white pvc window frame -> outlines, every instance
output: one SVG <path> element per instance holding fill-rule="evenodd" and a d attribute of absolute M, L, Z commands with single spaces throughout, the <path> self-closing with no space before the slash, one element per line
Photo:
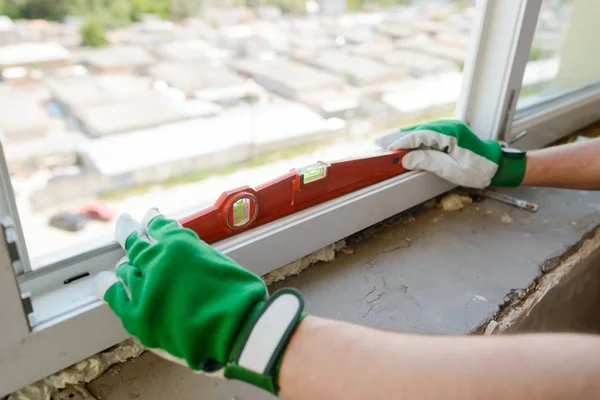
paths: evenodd
<path fill-rule="evenodd" d="M 525 150 L 531 150 L 545 146 L 600 120 L 600 83 L 591 84 L 545 100 L 519 110 L 516 108 L 536 29 L 538 16 L 542 5 L 542 0 L 499 1 L 495 0 L 477 0 L 476 28 L 480 33 L 473 38 L 472 48 L 466 63 L 462 93 L 457 105 L 456 116 L 462 119 L 482 138 L 513 142 L 515 147 Z"/>
<path fill-rule="evenodd" d="M 0 242 L 0 324 L 4 329 L 0 338 L 0 397 L 118 343 L 128 337 L 120 323 L 107 306 L 97 301 L 92 294 L 91 281 L 96 272 L 112 269 L 123 253 L 115 243 L 101 245 L 80 254 L 56 261 L 36 271 L 31 271 L 4 155 L 0 150 L 0 183 L 2 187 L 0 198 L 0 220 L 8 216 L 14 221 L 10 234 L 15 239 L 19 261 L 13 263 L 9 258 L 6 246 Z M 428 173 L 412 172 L 385 181 L 319 205 L 215 244 L 217 248 L 260 276 L 371 225 L 452 189 L 452 185 Z M 464 120 L 483 138 L 499 139 L 508 138 L 521 128 L 534 132 L 549 121 L 544 110 L 513 122 L 513 117 L 540 7 L 542 0 L 478 0 L 476 10 L 476 19 L 468 58 L 465 63 L 464 80 L 455 117 Z M 591 118 L 590 104 L 600 100 L 600 91 L 592 97 L 580 97 L 578 101 L 571 100 L 569 112 L 587 109 L 586 117 Z M 30 297 L 34 312 L 27 319 L 22 296 Z M 86 272 L 90 275 L 67 285 L 63 281 Z M 535 136 L 529 133 L 527 140 Z"/>

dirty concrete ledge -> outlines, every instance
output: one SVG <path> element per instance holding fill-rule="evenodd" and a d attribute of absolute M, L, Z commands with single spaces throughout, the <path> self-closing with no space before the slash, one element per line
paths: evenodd
<path fill-rule="evenodd" d="M 270 285 L 271 291 L 284 286 L 298 287 L 305 295 L 307 312 L 393 331 L 433 334 L 461 334 L 482 333 L 492 322 L 490 331 L 535 330 L 557 328 L 557 324 L 543 323 L 544 298 L 554 296 L 554 287 L 568 292 L 579 299 L 580 309 L 585 310 L 585 295 L 577 297 L 576 280 L 562 286 L 563 281 L 577 272 L 580 281 L 593 273 L 594 264 L 590 260 L 599 254 L 600 236 L 593 234 L 600 223 L 600 193 L 549 189 L 520 188 L 502 190 L 508 194 L 538 203 L 541 211 L 532 213 L 489 200 L 464 204 L 456 212 L 438 209 L 431 203 L 390 219 L 347 238 L 346 242 L 326 250 L 312 261 L 330 261 L 315 264 L 298 275 Z M 117 365 L 87 385 L 90 394 L 100 399 L 265 399 L 270 397 L 261 391 L 236 382 L 217 381 L 197 375 L 146 352 L 136 359 Z M 557 329 L 581 328 L 571 320 Z M 307 264 L 293 266 L 285 275 L 302 270 Z"/>

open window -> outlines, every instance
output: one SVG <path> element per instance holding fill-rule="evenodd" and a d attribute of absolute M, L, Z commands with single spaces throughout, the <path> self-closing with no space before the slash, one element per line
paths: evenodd
<path fill-rule="evenodd" d="M 567 133 L 576 131 L 600 119 L 600 65 L 594 49 L 593 39 L 600 31 L 597 22 L 600 15 L 600 10 L 595 2 L 567 0 L 554 2 L 548 1 L 542 3 L 535 31 L 529 33 L 532 40 L 532 44 L 523 75 L 523 87 L 518 97 L 515 120 L 508 140 L 516 140 L 517 146 L 529 149 L 545 145 L 560 139 Z"/>
<path fill-rule="evenodd" d="M 0 46 L 0 69 L 7 74 L 0 89 L 35 111 L 30 114 L 66 130 L 20 140 L 19 130 L 4 128 L 0 164 L 0 214 L 4 242 L 0 248 L 0 322 L 7 328 L 0 339 L 0 396 L 122 341 L 128 336 L 117 319 L 92 293 L 92 276 L 112 268 L 123 254 L 112 238 L 112 215 L 126 211 L 140 217 L 152 205 L 188 224 L 217 209 L 224 216 L 217 223 L 237 234 L 216 237 L 212 245 L 261 276 L 382 220 L 452 189 L 452 185 L 426 172 L 394 173 L 327 197 L 258 224 L 262 183 L 285 176 L 315 198 L 323 193 L 320 188 L 346 160 L 373 155 L 372 136 L 397 127 L 453 115 L 469 124 L 482 137 L 509 141 L 526 128 L 528 134 L 516 145 L 532 148 L 546 143 L 538 134 L 555 109 L 586 113 L 580 125 L 599 119 L 597 106 L 591 113 L 593 82 L 575 85 L 577 99 L 562 104 L 563 94 L 553 96 L 554 106 L 531 112 L 546 100 L 526 105 L 524 95 L 530 84 L 526 75 L 538 16 L 566 29 L 572 24 L 562 13 L 566 3 L 531 0 L 428 3 L 361 10 L 346 9 L 342 2 L 308 1 L 302 16 L 281 15 L 277 8 L 204 10 L 204 18 L 188 18 L 177 24 L 149 19 L 139 22 L 134 31 L 140 36 L 118 36 L 122 44 L 82 51 L 76 64 L 54 46 L 55 63 L 21 71 L 1 65 L 6 46 Z M 45 157 L 55 140 L 74 140 L 74 151 L 59 159 Z M 574 130 L 572 126 L 554 131 L 553 140 Z M 150 52 L 134 40 L 153 40 Z M 43 76 L 33 83 L 23 82 L 33 76 Z M 348 1 L 349 8 L 361 6 Z"/>

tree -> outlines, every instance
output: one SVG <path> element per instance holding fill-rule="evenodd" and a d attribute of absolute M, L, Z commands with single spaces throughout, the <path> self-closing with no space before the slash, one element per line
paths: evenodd
<path fill-rule="evenodd" d="M 0 0 L 0 14 L 6 15 L 11 18 L 61 20 L 67 15 L 84 16 L 94 16 L 103 27 L 114 27 L 123 25 L 140 19 L 142 14 L 155 14 L 164 19 L 177 19 L 198 14 L 203 0 Z M 297 1 L 295 0 L 275 0 L 279 1 Z"/>
<path fill-rule="evenodd" d="M 142 14 L 156 14 L 164 19 L 171 19 L 171 0 L 129 0 L 131 4 L 131 19 L 134 21 L 140 20 Z"/>
<path fill-rule="evenodd" d="M 529 60 L 532 61 L 540 60 L 546 58 L 547 58 L 545 53 L 543 49 L 539 47 L 535 46 L 533 46 L 530 51 Z"/>
<path fill-rule="evenodd" d="M 84 45 L 92 47 L 100 47 L 109 44 L 105 34 L 104 29 L 98 20 L 90 16 L 81 27 L 80 31 L 82 39 Z"/>
<path fill-rule="evenodd" d="M 128 23 L 132 21 L 130 16 L 132 11 L 132 7 L 131 3 L 127 0 L 113 0 L 108 9 L 108 11 L 119 23 L 124 22 Z"/>
<path fill-rule="evenodd" d="M 459 11 L 463 11 L 469 7 L 470 7 L 470 2 L 467 0 L 455 0 L 455 8 Z"/>
<path fill-rule="evenodd" d="M 15 17 L 30 19 L 39 19 L 62 20 L 68 13 L 69 0 L 55 0 L 51 1 L 43 0 L 4 0 L 5 4 L 5 8 L 9 10 L 11 14 L 16 13 Z"/>
<path fill-rule="evenodd" d="M 347 4 L 348 10 L 353 11 L 358 11 L 362 10 L 363 6 L 363 1 L 361 0 L 346 0 Z"/>

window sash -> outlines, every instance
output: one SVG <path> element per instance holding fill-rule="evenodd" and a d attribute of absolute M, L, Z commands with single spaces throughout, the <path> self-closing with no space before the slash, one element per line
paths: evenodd
<path fill-rule="evenodd" d="M 515 146 L 525 150 L 529 150 L 545 146 L 600 120 L 600 83 L 595 83 L 569 92 L 557 97 L 536 104 L 518 111 L 515 119 L 509 139 L 516 138 L 522 131 L 527 133 L 516 142 Z"/>
<path fill-rule="evenodd" d="M 469 74 L 464 83 L 463 93 L 457 106 L 457 113 L 463 116 L 465 122 L 481 137 L 487 139 L 504 140 L 511 129 L 513 118 L 532 44 L 542 0 L 479 0 L 477 4 L 476 29 L 478 33 L 477 37 L 472 38 L 472 46 L 465 68 Z"/>

